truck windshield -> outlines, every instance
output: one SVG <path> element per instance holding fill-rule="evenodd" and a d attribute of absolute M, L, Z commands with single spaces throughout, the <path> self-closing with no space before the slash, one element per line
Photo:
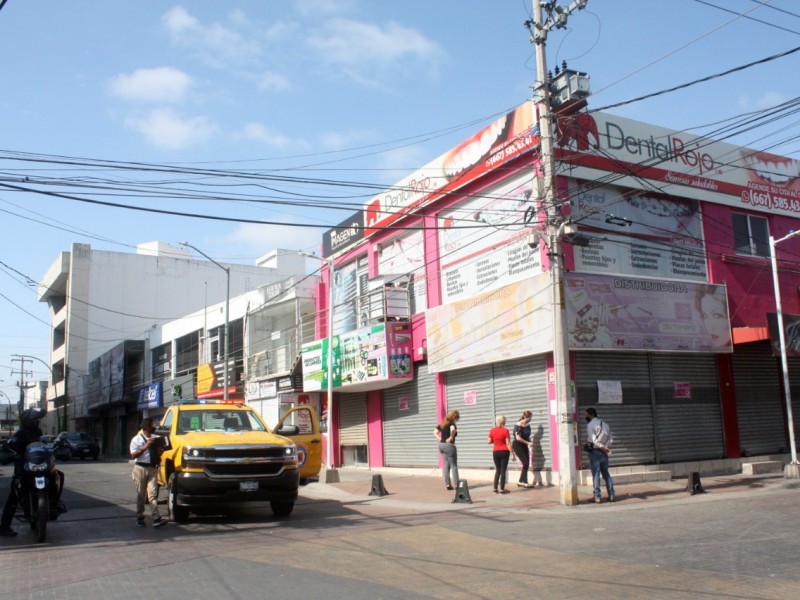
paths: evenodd
<path fill-rule="evenodd" d="M 177 433 L 182 434 L 198 431 L 236 432 L 243 431 L 266 431 L 265 427 L 252 413 L 245 411 L 231 411 L 211 409 L 207 410 L 195 410 L 182 412 L 179 419 Z"/>

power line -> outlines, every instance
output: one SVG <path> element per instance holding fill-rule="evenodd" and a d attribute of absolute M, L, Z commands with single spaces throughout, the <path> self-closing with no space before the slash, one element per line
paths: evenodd
<path fill-rule="evenodd" d="M 589 110 L 590 113 L 602 111 L 626 105 L 662 95 L 683 89 L 737 72 L 745 70 L 752 67 L 785 57 L 800 51 L 800 47 L 796 47 L 789 50 L 779 53 L 721 72 L 717 73 L 682 84 L 624 101 Z"/>

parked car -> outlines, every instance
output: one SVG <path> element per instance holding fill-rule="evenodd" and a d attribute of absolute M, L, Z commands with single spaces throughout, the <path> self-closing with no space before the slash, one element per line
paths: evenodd
<path fill-rule="evenodd" d="M 71 460 L 71 447 L 67 444 L 62 444 L 56 445 L 57 436 L 47 435 L 42 435 L 40 441 L 53 451 L 55 458 L 59 460 Z"/>
<path fill-rule="evenodd" d="M 97 460 L 99 456 L 99 443 L 87 433 L 83 432 L 62 432 L 58 434 L 57 439 L 64 439 L 68 442 L 72 458 L 79 458 L 82 460 L 88 457 Z"/>

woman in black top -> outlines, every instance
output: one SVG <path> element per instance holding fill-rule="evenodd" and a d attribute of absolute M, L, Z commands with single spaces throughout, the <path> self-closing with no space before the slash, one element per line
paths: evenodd
<path fill-rule="evenodd" d="M 451 411 L 435 429 L 434 434 L 439 440 L 439 450 L 443 460 L 443 472 L 444 482 L 447 490 L 452 490 L 458 485 L 459 477 L 457 462 L 457 452 L 455 444 L 455 440 L 457 435 L 457 428 L 455 423 L 459 420 L 460 416 L 458 411 Z"/>
<path fill-rule="evenodd" d="M 513 438 L 512 449 L 520 461 L 521 471 L 518 486 L 526 488 L 533 487 L 528 482 L 528 471 L 530 464 L 530 449 L 533 445 L 530 423 L 532 416 L 532 411 L 525 410 L 520 419 L 514 427 L 512 438 Z"/>

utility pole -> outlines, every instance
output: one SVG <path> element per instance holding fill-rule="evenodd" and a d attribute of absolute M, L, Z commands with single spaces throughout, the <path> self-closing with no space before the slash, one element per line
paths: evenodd
<path fill-rule="evenodd" d="M 556 185 L 554 148 L 550 82 L 548 77 L 545 46 L 547 35 L 552 28 L 565 28 L 569 14 L 575 10 L 585 8 L 587 0 L 575 0 L 566 8 L 562 8 L 555 2 L 543 2 L 533 0 L 533 21 L 527 23 L 535 49 L 537 68 L 537 81 L 534 87 L 540 137 L 540 160 L 543 177 L 543 202 L 547 217 L 547 231 L 552 293 L 553 331 L 554 342 L 553 357 L 557 414 L 558 456 L 560 497 L 561 504 L 571 506 L 578 505 L 576 460 L 575 407 L 572 391 L 563 284 L 564 269 L 562 247 L 562 238 L 568 221 L 561 215 Z M 547 19 L 543 19 L 543 8 L 547 10 Z"/>
<path fill-rule="evenodd" d="M 21 368 L 18 372 L 12 368 L 12 375 L 19 373 L 20 379 L 17 384 L 19 388 L 18 413 L 20 419 L 25 407 L 25 391 L 28 387 L 25 383 L 25 378 L 26 374 L 32 377 L 33 375 L 32 371 L 26 371 L 25 366 L 25 362 L 34 362 L 26 357 L 15 355 L 19 358 L 12 358 L 11 362 L 21 362 Z"/>

